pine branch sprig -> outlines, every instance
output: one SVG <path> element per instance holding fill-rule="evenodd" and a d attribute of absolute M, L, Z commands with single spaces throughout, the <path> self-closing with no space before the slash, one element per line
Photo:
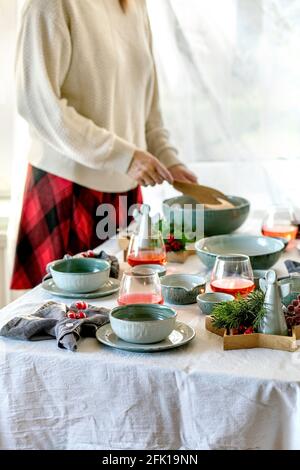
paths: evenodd
<path fill-rule="evenodd" d="M 261 290 L 256 290 L 249 294 L 246 298 L 240 297 L 231 302 L 222 302 L 214 308 L 212 316 L 212 323 L 215 328 L 220 328 L 231 329 L 238 328 L 242 325 L 246 327 L 253 327 L 257 329 L 261 322 L 265 314 L 264 303 L 264 294 Z"/>

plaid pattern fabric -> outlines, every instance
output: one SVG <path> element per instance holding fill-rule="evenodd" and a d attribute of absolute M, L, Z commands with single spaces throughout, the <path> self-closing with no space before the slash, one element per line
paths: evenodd
<path fill-rule="evenodd" d="M 46 265 L 53 260 L 62 258 L 67 253 L 71 255 L 94 248 L 104 242 L 96 236 L 96 227 L 102 218 L 95 214 L 100 204 L 109 203 L 115 207 L 118 227 L 121 221 L 123 226 L 129 223 L 127 212 L 120 202 L 119 196 L 127 196 L 127 203 L 128 209 L 132 204 L 142 203 L 142 195 L 139 187 L 126 193 L 104 193 L 86 188 L 67 180 L 48 173 L 29 165 L 28 169 L 16 253 L 14 269 L 11 284 L 11 289 L 29 289 L 39 284 L 45 274 Z"/>

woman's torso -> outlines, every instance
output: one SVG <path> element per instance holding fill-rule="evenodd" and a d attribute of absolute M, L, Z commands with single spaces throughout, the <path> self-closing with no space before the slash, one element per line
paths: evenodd
<path fill-rule="evenodd" d="M 126 14 L 122 11 L 118 0 L 61 0 L 64 5 L 65 13 L 72 43 L 72 56 L 69 65 L 69 69 L 61 88 L 62 96 L 81 114 L 89 118 L 99 126 L 104 127 L 131 142 L 145 148 L 145 140 L 144 127 L 150 108 L 154 74 L 153 61 L 149 44 L 149 35 L 147 29 L 144 1 L 138 0 L 131 0 Z"/>

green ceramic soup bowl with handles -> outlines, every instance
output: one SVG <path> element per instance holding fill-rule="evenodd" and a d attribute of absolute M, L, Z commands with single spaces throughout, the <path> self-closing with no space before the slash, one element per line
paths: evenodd
<path fill-rule="evenodd" d="M 133 304 L 117 307 L 110 312 L 110 318 L 111 328 L 118 337 L 127 342 L 138 344 L 148 344 L 160 342 L 169 336 L 174 329 L 177 315 L 175 310 L 165 306 L 150 304 Z"/>
<path fill-rule="evenodd" d="M 109 279 L 110 269 L 111 267 L 108 261 L 91 258 L 72 258 L 70 259 L 62 260 L 52 263 L 49 267 L 52 277 L 57 287 L 63 290 L 74 293 L 87 293 L 95 291 L 107 283 Z"/>

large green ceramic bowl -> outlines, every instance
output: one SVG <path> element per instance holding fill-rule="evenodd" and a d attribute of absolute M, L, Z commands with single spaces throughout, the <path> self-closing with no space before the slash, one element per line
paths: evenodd
<path fill-rule="evenodd" d="M 217 255 L 238 254 L 249 255 L 253 270 L 254 269 L 267 269 L 273 266 L 278 260 L 284 249 L 284 243 L 277 239 L 269 237 L 234 234 L 232 235 L 223 235 L 210 237 L 199 240 L 195 245 L 196 252 L 202 262 L 209 268 L 213 268 Z"/>
<path fill-rule="evenodd" d="M 249 201 L 243 198 L 234 196 L 228 196 L 229 199 L 235 207 L 234 208 L 218 209 L 204 209 L 204 232 L 205 236 L 209 236 L 230 233 L 237 229 L 244 223 L 248 216 L 250 208 L 250 204 Z M 174 197 L 163 202 L 163 212 L 167 220 L 170 220 L 171 224 L 175 220 L 181 220 L 185 205 L 189 205 L 192 210 L 186 209 L 187 218 L 185 219 L 190 226 L 185 228 L 186 231 L 196 231 L 196 226 L 197 218 L 202 221 L 203 210 L 197 208 L 197 203 L 193 198 L 186 196 Z"/>

